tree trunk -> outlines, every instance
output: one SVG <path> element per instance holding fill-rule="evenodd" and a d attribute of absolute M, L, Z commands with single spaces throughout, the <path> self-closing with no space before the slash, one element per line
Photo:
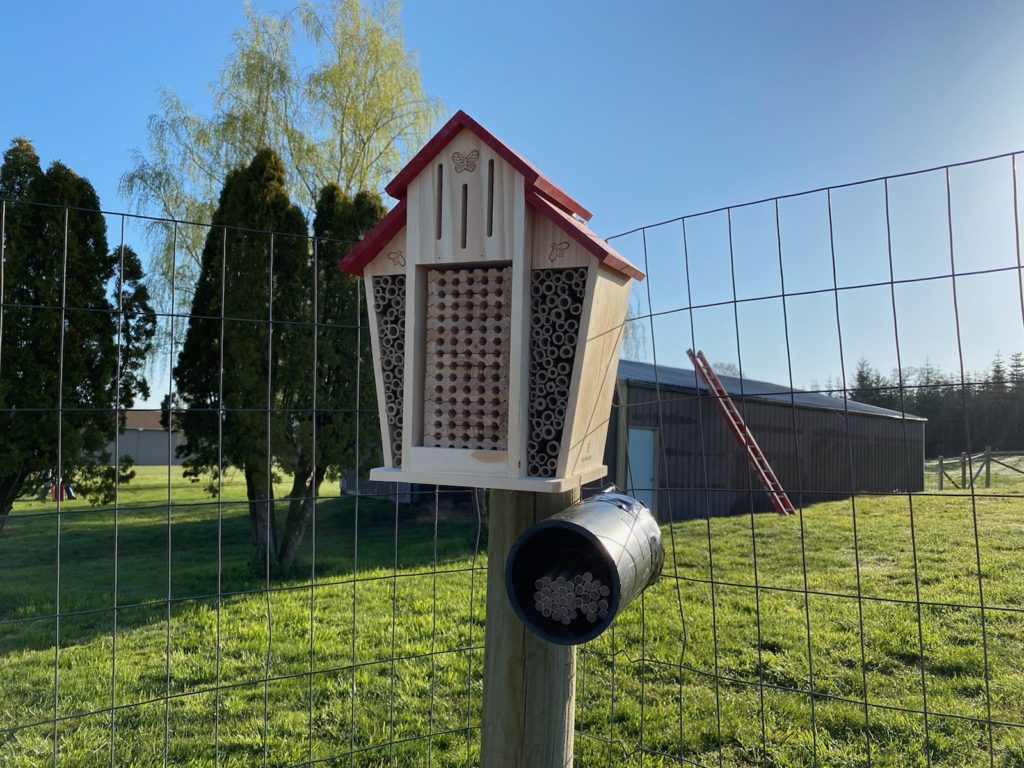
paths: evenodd
<path fill-rule="evenodd" d="M 273 493 L 272 486 L 268 483 L 269 477 L 264 471 L 248 468 L 245 470 L 254 548 L 253 561 L 255 566 L 263 568 L 276 566 L 277 562 L 276 524 Z"/>
<path fill-rule="evenodd" d="M 257 537 L 259 513 L 257 501 L 258 497 L 255 491 L 255 473 L 247 468 L 244 473 L 245 478 L 250 522 L 251 543 L 255 550 L 257 546 Z"/>
<path fill-rule="evenodd" d="M 18 474 L 0 478 L 0 534 L 2 532 L 15 500 L 21 491 L 21 487 L 24 481 L 24 475 L 19 472 Z"/>
<path fill-rule="evenodd" d="M 284 532 L 281 538 L 278 560 L 282 568 L 287 569 L 292 566 L 299 547 L 304 537 L 305 530 L 309 520 L 312 516 L 318 494 L 325 472 L 323 468 L 318 467 L 314 477 L 312 472 L 297 472 L 293 484 Z"/>

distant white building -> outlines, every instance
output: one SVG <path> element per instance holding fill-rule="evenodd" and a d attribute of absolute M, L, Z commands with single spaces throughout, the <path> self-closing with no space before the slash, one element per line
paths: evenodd
<path fill-rule="evenodd" d="M 176 430 L 169 434 L 160 424 L 161 410 L 152 410 L 134 409 L 127 411 L 125 423 L 118 438 L 117 445 L 112 440 L 107 446 L 112 456 L 130 455 L 136 465 L 180 465 L 181 461 L 175 455 L 177 447 L 184 442 L 182 434 Z"/>

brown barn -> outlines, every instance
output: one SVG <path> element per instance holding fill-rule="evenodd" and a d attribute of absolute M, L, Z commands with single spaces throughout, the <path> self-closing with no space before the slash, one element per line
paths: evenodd
<path fill-rule="evenodd" d="M 649 503 L 663 521 L 771 510 L 771 503 L 751 469 L 746 453 L 731 434 L 706 385 L 691 370 L 660 367 L 638 362 L 621 361 L 605 457 L 610 479 Z M 862 403 L 748 379 L 720 376 L 795 506 L 845 498 L 854 494 L 923 491 L 924 433 L 926 419 Z"/>

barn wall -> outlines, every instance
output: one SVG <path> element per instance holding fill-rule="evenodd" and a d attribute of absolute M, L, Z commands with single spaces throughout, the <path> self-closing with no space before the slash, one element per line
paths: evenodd
<path fill-rule="evenodd" d="M 736 403 L 795 506 L 845 498 L 853 494 L 923 491 L 923 456 L 924 422 L 799 407 L 735 398 Z M 689 393 L 662 389 L 660 414 L 655 388 L 630 383 L 626 389 L 628 426 L 664 429 L 660 436 L 658 514 L 662 520 L 733 514 L 771 510 L 771 503 L 751 470 L 745 451 L 736 443 L 711 399 Z M 605 458 L 610 477 L 617 478 L 616 448 L 620 433 L 614 413 Z"/>
<path fill-rule="evenodd" d="M 168 443 L 168 433 L 164 430 L 142 429 L 129 428 L 122 431 L 116 447 L 118 456 L 129 455 L 137 466 L 152 465 L 181 465 L 181 460 L 175 454 L 177 447 L 184 442 L 182 435 L 177 432 L 173 433 L 170 447 Z M 115 452 L 115 445 L 112 440 L 107 447 L 112 456 Z"/>

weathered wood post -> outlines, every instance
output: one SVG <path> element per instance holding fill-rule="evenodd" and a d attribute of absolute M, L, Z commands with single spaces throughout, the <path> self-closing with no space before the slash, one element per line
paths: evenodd
<path fill-rule="evenodd" d="M 985 449 L 984 459 L 985 465 L 985 480 L 984 487 L 988 489 L 991 485 L 991 457 L 992 451 L 991 446 L 986 446 Z"/>
<path fill-rule="evenodd" d="M 967 488 L 968 465 L 967 454 L 966 452 L 962 452 L 960 456 L 961 482 L 960 486 L 962 490 Z"/>
<path fill-rule="evenodd" d="M 526 629 L 513 610 L 506 596 L 504 568 L 510 547 L 522 532 L 541 520 L 559 512 L 579 499 L 579 488 L 559 495 L 497 490 L 491 491 L 489 513 L 487 600 L 484 661 L 484 695 L 482 719 L 481 768 L 526 768 L 533 767 L 569 768 L 573 759 L 576 668 L 576 647 L 548 643 Z"/>
<path fill-rule="evenodd" d="M 659 578 L 666 555 L 658 522 L 642 501 L 607 490 L 549 516 L 552 500 L 504 497 L 495 496 L 496 505 L 509 504 L 507 519 L 526 524 L 533 506 L 533 517 L 540 518 L 513 541 L 507 555 L 509 525 L 500 532 L 504 567 L 489 570 L 489 588 L 502 578 L 508 599 L 494 603 L 497 628 L 488 619 L 486 658 L 482 768 L 513 768 L 517 766 L 567 767 L 572 761 L 575 646 L 593 639 L 609 628 L 617 615 Z M 518 621 L 510 621 L 509 605 Z M 571 502 L 572 493 L 557 503 Z"/>
<path fill-rule="evenodd" d="M 605 477 L 607 469 L 602 463 L 631 281 L 645 275 L 587 229 L 588 211 L 461 110 L 421 149 L 385 189 L 399 202 L 340 262 L 341 270 L 364 277 L 385 466 L 370 471 L 372 480 L 490 489 L 482 765 L 488 768 L 564 768 L 572 760 L 575 675 L 575 649 L 545 641 L 528 632 L 509 606 L 502 573 L 509 548 L 524 529 L 570 505 L 585 483 Z"/>
<path fill-rule="evenodd" d="M 944 465 L 944 458 L 941 454 L 938 457 L 938 490 L 942 491 L 944 488 L 944 478 L 945 474 Z"/>

